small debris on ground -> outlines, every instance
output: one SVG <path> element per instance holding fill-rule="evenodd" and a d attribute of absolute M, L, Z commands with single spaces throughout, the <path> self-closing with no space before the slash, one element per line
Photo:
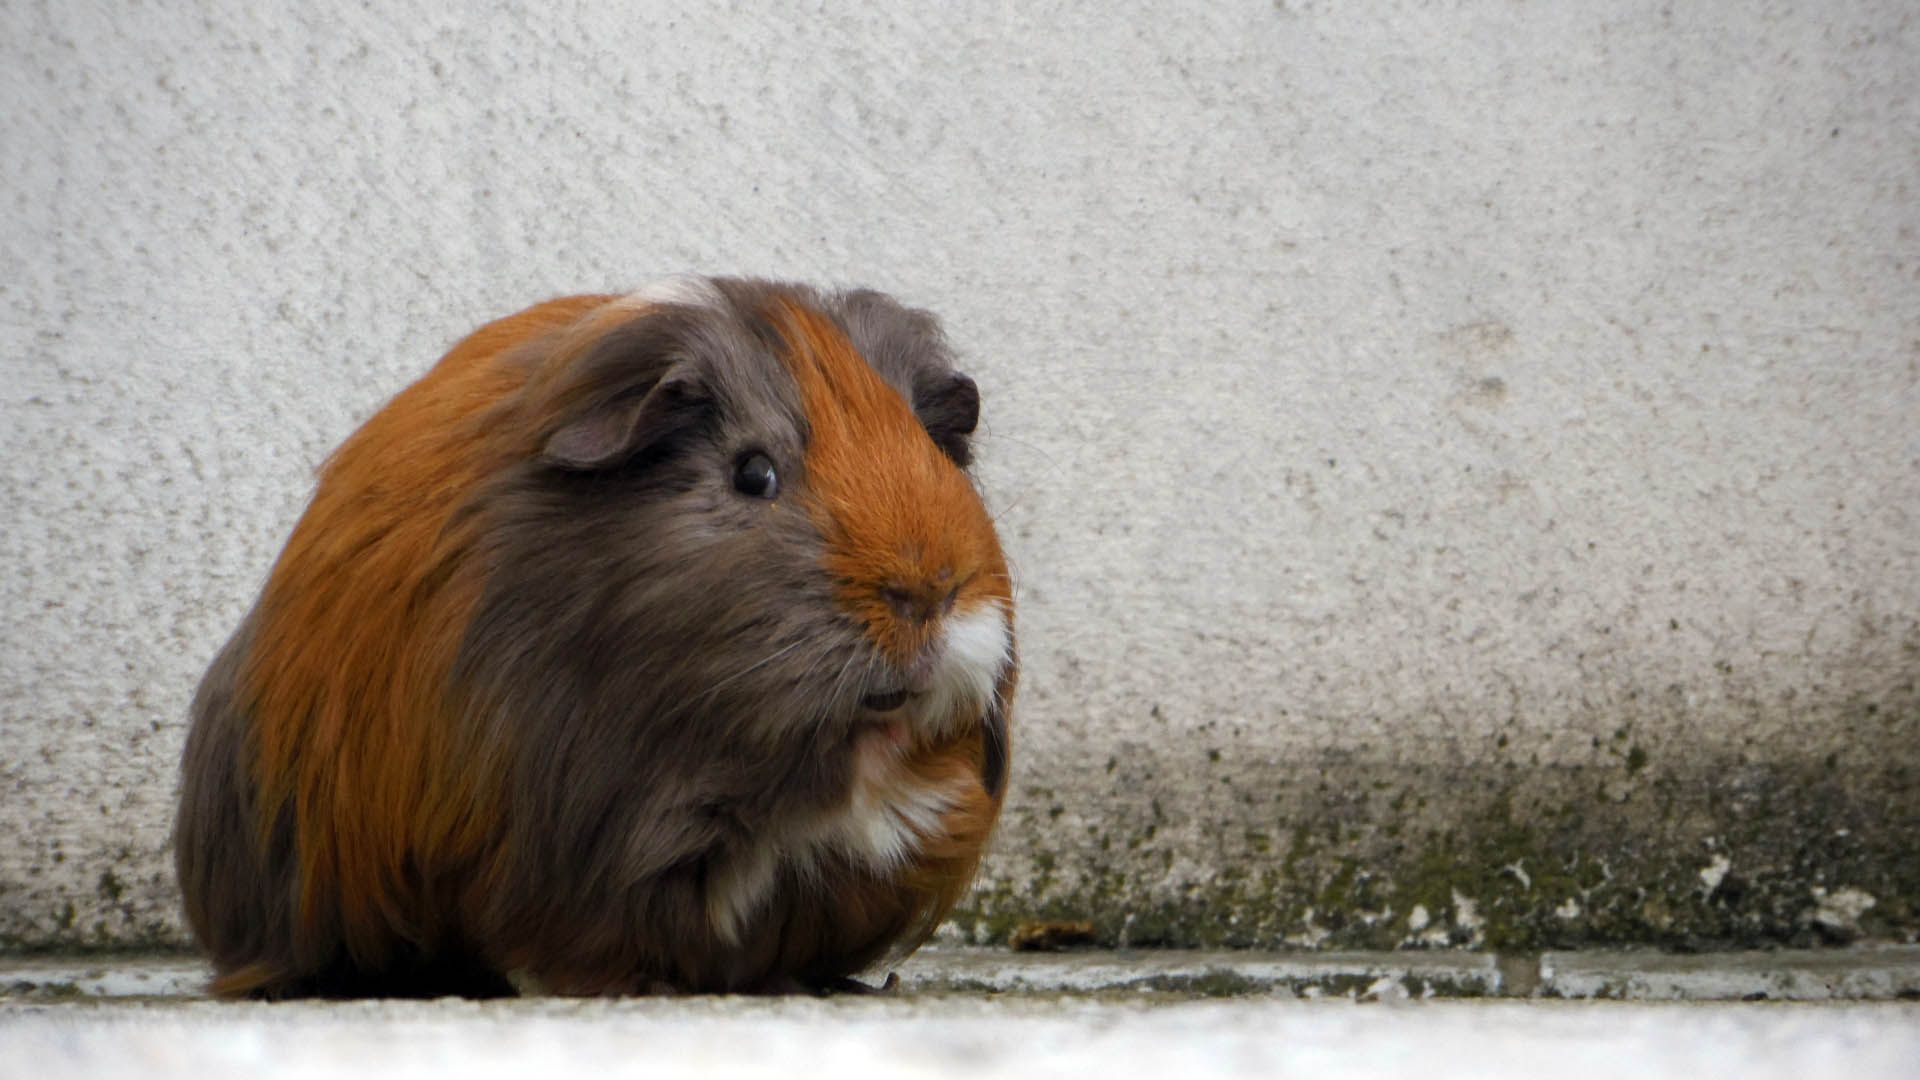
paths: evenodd
<path fill-rule="evenodd" d="M 1085 920 L 1035 920 L 1020 923 L 1009 937 L 1009 945 L 1015 951 L 1027 952 L 1058 951 L 1074 947 L 1095 945 L 1097 941 L 1093 922 Z"/>

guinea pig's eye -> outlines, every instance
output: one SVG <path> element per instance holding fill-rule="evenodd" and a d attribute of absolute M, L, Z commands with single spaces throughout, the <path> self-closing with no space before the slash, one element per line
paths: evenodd
<path fill-rule="evenodd" d="M 772 499 L 777 495 L 779 484 L 777 474 L 772 461 L 765 453 L 754 452 L 741 457 L 736 463 L 733 478 L 733 485 L 740 493 L 757 498 Z"/>

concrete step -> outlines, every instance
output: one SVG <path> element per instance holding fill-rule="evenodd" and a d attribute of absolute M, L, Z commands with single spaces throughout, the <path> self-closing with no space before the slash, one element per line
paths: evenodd
<path fill-rule="evenodd" d="M 1920 1001 L 1920 946 L 1882 945 L 1836 949 L 1679 955 L 1642 951 L 1592 951 L 1513 955 L 1461 952 L 1279 952 L 1168 950 L 1033 952 L 941 947 L 924 949 L 898 967 L 903 989 L 913 995 L 1134 996 L 1181 999 L 1229 997 L 1338 998 L 1367 1001 L 1449 998 L 1528 998 L 1647 1001 Z M 103 954 L 91 956 L 0 957 L 0 1003 L 111 999 L 170 1001 L 199 998 L 209 969 L 194 956 Z"/>

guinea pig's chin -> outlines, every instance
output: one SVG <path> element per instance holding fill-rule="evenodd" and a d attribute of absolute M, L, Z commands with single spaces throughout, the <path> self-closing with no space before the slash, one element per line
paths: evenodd
<path fill-rule="evenodd" d="M 1005 612 L 997 601 L 986 601 L 947 616 L 941 629 L 932 673 L 926 691 L 915 696 L 910 703 L 916 726 L 929 737 L 947 733 L 953 728 L 976 721 L 986 709 L 1011 659 L 1011 637 Z"/>

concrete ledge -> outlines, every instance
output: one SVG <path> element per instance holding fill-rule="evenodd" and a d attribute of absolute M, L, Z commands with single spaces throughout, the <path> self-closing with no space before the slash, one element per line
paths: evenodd
<path fill-rule="evenodd" d="M 1911 1005 L 1864 1002 L 1780 1004 L 1526 1000 L 1411 1000 L 1403 993 L 1341 991 L 1318 1001 L 1284 992 L 1295 980 L 1370 979 L 1387 986 L 1453 964 L 1452 976 L 1495 985 L 1493 958 L 1440 957 L 1151 953 L 1033 957 L 937 952 L 909 964 L 910 988 L 885 997 L 779 998 L 726 997 L 258 1004 L 224 1004 L 178 996 L 201 972 L 193 961 L 175 958 L 0 963 L 0 983 L 28 987 L 0 997 L 0 1074 L 51 1079 L 144 1076 L 211 1080 L 268 1075 L 382 1077 L 881 1075 L 904 1077 L 1221 1076 L 1619 1077 L 1908 1077 L 1920 1055 L 1920 1026 Z M 1891 970 L 1911 989 L 1917 964 L 1912 949 L 1831 954 L 1768 954 L 1764 971 Z M 1613 954 L 1653 988 L 1664 970 L 1652 958 Z M 1225 971 L 1246 994 L 1225 1000 L 1197 1000 Z M 1735 983 L 1755 974 L 1740 965 L 1714 959 Z M 1165 980 L 1203 979 L 1182 992 L 1157 992 Z M 1542 962 L 1543 981 L 1568 968 Z"/>
<path fill-rule="evenodd" d="M 1523 998 L 1655 1001 L 1920 1001 L 1920 946 L 1864 946 L 1846 949 L 1672 955 L 1641 951 L 1600 951 L 1502 955 L 1456 951 L 1412 952 L 1278 952 L 1182 950 L 1098 951 L 1034 954 L 981 949 L 928 948 L 900 966 L 902 996 L 1005 996 L 1184 999 L 1248 997 L 1398 1001 L 1444 998 Z M 198 1000 L 209 970 L 198 959 L 181 956 L 131 956 L 0 958 L 0 1002 L 181 1001 Z"/>

